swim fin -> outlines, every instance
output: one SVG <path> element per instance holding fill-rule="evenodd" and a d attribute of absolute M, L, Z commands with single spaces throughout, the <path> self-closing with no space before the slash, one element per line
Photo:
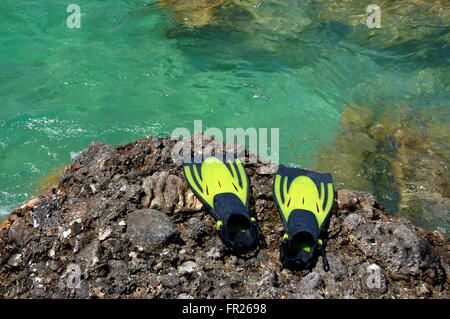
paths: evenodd
<path fill-rule="evenodd" d="M 280 259 L 282 263 L 286 268 L 298 269 L 311 269 L 318 255 L 322 255 L 323 265 L 325 271 L 329 270 L 329 267 L 324 248 L 325 242 L 324 237 L 329 221 L 334 198 L 334 191 L 332 178 L 331 174 L 322 174 L 304 169 L 292 168 L 280 165 L 278 171 L 275 176 L 273 188 L 274 197 L 285 229 L 285 234 L 280 249 Z"/>
<path fill-rule="evenodd" d="M 261 236 L 260 229 L 255 219 L 249 215 L 249 180 L 242 163 L 236 155 L 232 154 L 208 156 L 207 158 L 195 157 L 183 162 L 183 166 L 186 179 L 190 187 L 196 195 L 203 203 L 216 220 L 216 227 L 219 233 L 219 236 L 227 247 L 237 255 L 245 254 L 257 247 L 261 240 Z"/>

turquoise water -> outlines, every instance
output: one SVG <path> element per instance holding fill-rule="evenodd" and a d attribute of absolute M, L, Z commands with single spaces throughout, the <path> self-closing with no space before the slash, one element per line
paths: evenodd
<path fill-rule="evenodd" d="M 335 6 L 334 1 L 264 1 L 251 5 L 218 10 L 209 24 L 196 27 L 175 24 L 171 10 L 155 6 L 156 1 L 84 0 L 1 0 L 0 8 L 0 214 L 23 202 L 35 192 L 37 183 L 62 165 L 67 164 L 93 140 L 119 145 L 149 135 L 166 136 L 176 127 L 193 128 L 193 120 L 202 120 L 204 127 L 280 128 L 280 152 L 282 162 L 314 168 L 323 146 L 329 145 L 340 135 L 342 110 L 349 105 L 364 105 L 380 114 L 393 105 L 404 105 L 419 112 L 438 112 L 444 117 L 448 116 L 449 104 L 450 45 L 447 7 L 436 16 L 434 7 L 413 11 L 415 15 L 402 19 L 397 18 L 406 8 L 400 6 L 388 10 L 381 30 L 370 30 L 363 24 L 368 1 L 356 1 Z M 81 29 L 66 28 L 67 6 L 75 2 L 82 8 Z M 411 6 L 419 6 L 420 2 L 411 0 Z"/>

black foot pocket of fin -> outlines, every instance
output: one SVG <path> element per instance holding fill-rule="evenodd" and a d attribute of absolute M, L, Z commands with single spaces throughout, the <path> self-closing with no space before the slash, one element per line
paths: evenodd
<path fill-rule="evenodd" d="M 296 209 L 291 214 L 287 223 L 288 237 L 284 239 L 280 248 L 280 259 L 284 267 L 297 270 L 304 269 L 310 269 L 315 264 L 317 253 L 316 255 L 319 233 L 319 229 L 317 221 L 313 213 L 305 210 Z"/>
<path fill-rule="evenodd" d="M 247 208 L 241 203 L 236 195 L 229 193 L 217 194 L 214 199 L 214 205 L 216 208 L 216 212 L 222 223 L 219 229 L 219 236 L 227 247 L 234 253 L 238 255 L 246 254 L 257 247 L 260 241 L 260 230 L 255 220 L 249 216 Z"/>
<path fill-rule="evenodd" d="M 315 264 L 316 260 L 316 250 L 314 246 L 308 251 L 300 249 L 294 249 L 291 247 L 292 245 L 288 239 L 284 239 L 281 244 L 280 249 L 280 260 L 284 267 L 288 269 L 295 270 L 311 270 Z"/>
<path fill-rule="evenodd" d="M 219 230 L 219 236 L 227 247 L 229 249 L 236 255 L 243 255 L 248 253 L 253 250 L 258 246 L 261 241 L 261 235 L 259 227 L 256 221 L 247 219 L 245 222 L 241 220 L 242 215 L 234 215 L 241 217 L 234 218 L 234 216 L 230 217 L 228 225 L 222 225 Z M 241 222 L 238 225 L 236 222 L 238 218 Z M 235 219 L 235 221 L 231 220 Z"/>
<path fill-rule="evenodd" d="M 321 255 L 325 265 L 327 264 L 323 242 L 320 238 L 324 238 L 331 217 L 332 207 L 334 200 L 334 188 L 331 174 L 323 174 L 307 170 L 295 168 L 291 168 L 281 165 L 275 176 L 273 187 L 274 198 L 282 220 L 286 233 L 280 251 L 280 258 L 285 268 L 306 269 L 311 269 L 317 261 L 317 257 Z"/>

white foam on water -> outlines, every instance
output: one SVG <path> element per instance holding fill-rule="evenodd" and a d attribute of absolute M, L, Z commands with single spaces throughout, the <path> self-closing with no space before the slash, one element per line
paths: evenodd
<path fill-rule="evenodd" d="M 6 215 L 10 213 L 10 210 L 8 208 L 4 207 L 0 207 L 0 216 L 2 216 Z"/>
<path fill-rule="evenodd" d="M 74 159 L 82 153 L 81 151 L 79 152 L 70 152 L 70 156 L 71 160 L 76 160 Z"/>
<path fill-rule="evenodd" d="M 13 206 L 12 205 L 8 205 L 8 201 L 9 203 L 12 197 L 12 194 L 8 192 L 2 191 L 0 191 L 0 203 L 6 206 L 0 206 L 0 217 L 2 217 L 8 214 L 13 210 Z"/>
<path fill-rule="evenodd" d="M 440 226 L 436 227 L 436 231 L 437 230 L 443 234 L 446 235 L 447 232 L 445 228 L 443 227 L 438 227 Z"/>

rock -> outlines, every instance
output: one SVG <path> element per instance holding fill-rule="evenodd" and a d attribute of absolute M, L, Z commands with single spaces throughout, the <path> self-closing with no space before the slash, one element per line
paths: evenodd
<path fill-rule="evenodd" d="M 19 254 L 14 254 L 7 262 L 8 265 L 12 267 L 19 267 L 23 262 L 23 258 L 22 254 L 18 253 Z"/>
<path fill-rule="evenodd" d="M 153 249 L 177 240 L 179 235 L 179 232 L 177 228 L 165 214 L 155 209 L 148 209 L 144 210 L 138 210 L 128 213 L 126 234 L 136 246 L 146 246 Z"/>
<path fill-rule="evenodd" d="M 198 218 L 194 217 L 190 219 L 189 219 L 187 223 L 187 236 L 195 241 L 199 240 L 205 233 L 205 226 L 203 222 Z"/>
<path fill-rule="evenodd" d="M 216 247 L 212 247 L 206 254 L 207 257 L 216 259 L 220 259 L 221 255 L 219 249 Z"/>
<path fill-rule="evenodd" d="M 377 261 L 392 274 L 393 278 L 401 278 L 405 279 L 411 276 L 421 276 L 423 268 L 427 268 L 433 272 L 433 276 L 439 276 L 439 270 L 440 266 L 435 254 L 431 249 L 430 245 L 415 231 L 400 220 L 390 222 L 385 222 L 379 221 L 362 223 L 358 225 L 352 230 L 355 235 L 354 244 L 368 257 L 373 258 Z"/>
<path fill-rule="evenodd" d="M 99 241 L 102 241 L 109 237 L 112 231 L 113 230 L 109 227 L 105 227 L 107 228 L 100 229 L 98 236 Z"/>
<path fill-rule="evenodd" d="M 40 198 L 35 198 L 33 199 L 32 199 L 22 206 L 19 208 L 23 209 L 28 208 L 33 208 L 41 201 L 43 200 Z"/>
<path fill-rule="evenodd" d="M 179 276 L 182 276 L 187 274 L 191 274 L 196 269 L 197 265 L 195 262 L 191 261 L 186 261 L 181 265 L 177 267 L 177 272 Z"/>
<path fill-rule="evenodd" d="M 419 296 L 424 297 L 429 297 L 431 293 L 430 289 L 428 288 L 426 284 L 422 284 L 418 289 L 417 293 L 418 293 Z"/>
<path fill-rule="evenodd" d="M 274 174 L 278 171 L 279 165 L 275 163 L 269 163 L 267 164 L 261 165 L 261 166 L 257 168 L 257 173 L 261 175 L 272 175 Z"/>
<path fill-rule="evenodd" d="M 78 162 L 89 171 L 98 173 L 106 170 L 108 166 L 114 165 L 116 163 L 117 155 L 117 149 L 114 147 L 105 143 L 95 142 L 89 145 L 87 149 L 83 151 L 81 155 L 78 156 L 77 161 Z"/>
<path fill-rule="evenodd" d="M 354 212 L 354 208 L 355 210 L 358 203 L 358 199 L 355 195 L 354 192 L 347 190 L 342 190 L 338 191 L 338 199 L 339 209 L 348 209 Z"/>
<path fill-rule="evenodd" d="M 345 264 L 342 260 L 342 258 L 338 255 L 334 253 L 328 253 L 327 256 L 329 262 L 330 268 L 330 270 L 333 275 L 335 281 L 340 281 L 344 279 L 348 272 L 347 266 Z"/>
<path fill-rule="evenodd" d="M 161 210 L 167 213 L 189 210 L 199 210 L 202 206 L 198 199 L 193 195 L 192 191 L 188 189 L 186 184 L 183 179 L 175 175 L 171 175 L 167 172 L 163 171 L 164 172 L 156 172 L 143 180 L 142 188 L 146 195 L 141 202 L 144 207 L 147 207 Z"/>
<path fill-rule="evenodd" d="M 302 291 L 305 291 L 310 292 L 314 290 L 323 286 L 323 282 L 319 273 L 315 272 L 311 272 L 301 279 L 299 286 Z"/>
<path fill-rule="evenodd" d="M 347 229 L 351 231 L 353 230 L 360 225 L 363 221 L 364 220 L 362 216 L 358 214 L 351 214 L 343 220 L 343 225 L 347 227 Z"/>
<path fill-rule="evenodd" d="M 8 229 L 8 241 L 16 244 L 21 246 L 26 244 L 31 237 L 31 233 L 27 231 L 27 229 L 25 221 L 21 219 L 19 219 L 19 220 L 13 223 Z"/>
<path fill-rule="evenodd" d="M 268 245 L 245 257 L 234 256 L 227 250 L 217 234 L 214 218 L 200 205 L 195 204 L 194 196 L 185 185 L 181 166 L 173 161 L 170 154 L 177 140 L 149 137 L 129 144 L 114 147 L 101 143 L 93 143 L 62 173 L 60 182 L 33 207 L 17 208 L 0 230 L 0 297 L 11 298 L 253 298 L 449 298 L 447 273 L 450 268 L 448 255 L 449 239 L 444 234 L 418 229 L 406 220 L 388 216 L 370 193 L 347 190 L 338 190 L 339 203 L 330 220 L 329 239 L 326 246 L 330 269 L 329 273 L 323 270 L 320 258 L 312 271 L 294 272 L 280 269 L 279 248 L 283 230 L 271 192 L 273 176 L 258 174 L 258 168 L 265 164 L 261 161 L 246 165 L 252 187 L 251 203 Z M 159 210 L 147 208 L 153 205 Z M 79 288 L 71 288 L 77 282 Z"/>
<path fill-rule="evenodd" d="M 90 266 L 95 266 L 100 260 L 100 246 L 98 242 L 94 240 L 88 244 L 78 253 L 78 257 L 80 258 Z"/>
<path fill-rule="evenodd" d="M 161 284 L 165 287 L 171 289 L 172 289 L 180 285 L 181 281 L 179 277 L 174 275 L 168 275 L 161 277 Z"/>

